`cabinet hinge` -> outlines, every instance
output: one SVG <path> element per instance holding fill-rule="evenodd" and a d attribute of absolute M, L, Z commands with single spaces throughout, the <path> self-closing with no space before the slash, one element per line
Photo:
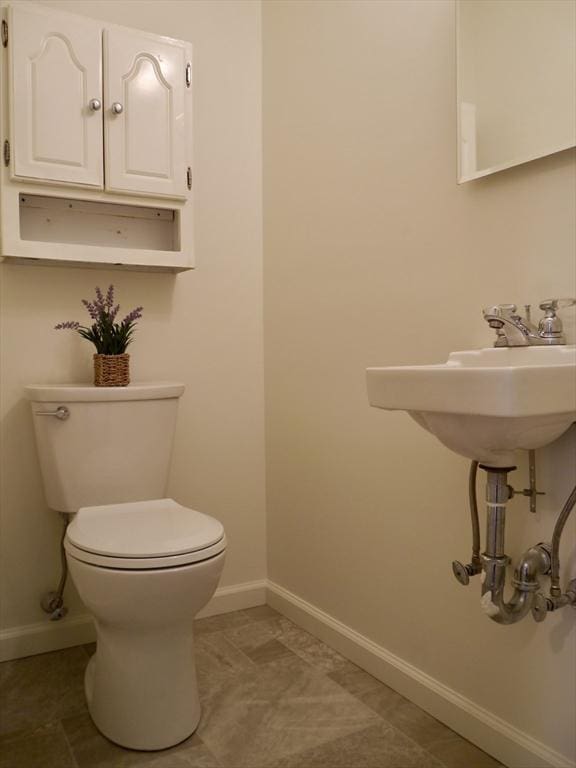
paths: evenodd
<path fill-rule="evenodd" d="M 7 140 L 4 141 L 3 150 L 3 157 L 5 166 L 8 167 L 10 162 L 11 154 L 10 142 Z"/>
<path fill-rule="evenodd" d="M 1 38 L 3 47 L 7 47 L 8 45 L 9 33 L 8 24 L 6 20 L 2 20 L 1 27 Z"/>
<path fill-rule="evenodd" d="M 186 175 L 187 185 L 188 190 L 192 190 L 192 171 L 190 165 L 188 168 L 187 166 L 187 171 Z"/>
<path fill-rule="evenodd" d="M 192 68 L 190 62 L 189 61 L 186 65 L 185 72 L 185 77 L 186 87 L 189 88 L 191 87 Z"/>

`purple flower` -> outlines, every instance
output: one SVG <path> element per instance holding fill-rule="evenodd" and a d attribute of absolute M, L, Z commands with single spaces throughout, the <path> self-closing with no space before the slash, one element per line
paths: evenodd
<path fill-rule="evenodd" d="M 111 284 L 108 289 L 106 297 L 106 306 L 109 310 L 113 307 L 114 301 L 114 288 L 113 284 Z"/>
<path fill-rule="evenodd" d="M 130 312 L 122 321 L 122 326 L 134 322 L 142 317 L 142 313 L 143 307 L 139 306 Z"/>
<path fill-rule="evenodd" d="M 94 320 L 98 320 L 100 314 L 98 309 L 96 303 L 92 303 L 82 298 L 82 303 L 87 310 L 90 316 Z"/>
<path fill-rule="evenodd" d="M 110 320 L 113 322 L 115 319 L 117 315 L 120 308 L 120 304 L 117 304 L 109 313 Z"/>
<path fill-rule="evenodd" d="M 80 327 L 80 323 L 76 321 L 65 321 L 55 326 L 55 329 L 69 329 L 76 330 Z"/>
<path fill-rule="evenodd" d="M 105 301 L 101 290 L 100 287 L 96 286 L 95 291 L 97 299 L 95 303 L 96 307 L 104 309 Z"/>

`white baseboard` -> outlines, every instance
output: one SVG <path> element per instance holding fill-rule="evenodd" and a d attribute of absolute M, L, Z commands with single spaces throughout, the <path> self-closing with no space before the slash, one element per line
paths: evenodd
<path fill-rule="evenodd" d="M 90 614 L 81 614 L 54 621 L 47 620 L 35 624 L 15 627 L 0 631 L 0 662 L 62 649 L 95 641 L 95 630 Z M 248 608 L 265 604 L 266 600 L 266 580 L 261 580 L 221 588 L 217 590 L 212 599 L 204 609 L 198 614 L 199 618 Z"/>
<path fill-rule="evenodd" d="M 576 763 L 461 695 L 389 651 L 277 584 L 268 581 L 267 603 L 352 661 L 426 711 L 464 737 L 511 768 L 576 768 Z"/>
<path fill-rule="evenodd" d="M 31 625 L 19 626 L 0 631 L 0 661 L 5 661 L 62 649 L 91 642 L 95 639 L 95 631 L 91 616 L 87 614 L 82 614 L 51 622 L 47 617 L 45 621 Z"/>
<path fill-rule="evenodd" d="M 267 592 L 267 580 L 260 580 L 251 582 L 242 583 L 226 587 L 219 588 L 212 599 L 205 608 L 199 612 L 198 617 L 199 618 L 241 610 L 265 604 Z"/>

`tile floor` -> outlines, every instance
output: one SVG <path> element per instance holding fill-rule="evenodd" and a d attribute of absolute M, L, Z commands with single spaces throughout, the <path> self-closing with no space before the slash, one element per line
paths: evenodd
<path fill-rule="evenodd" d="M 83 646 L 0 664 L 0 768 L 224 768 L 499 768 L 495 760 L 267 606 L 198 620 L 196 632 L 196 654 L 203 715 L 197 732 L 185 742 L 167 751 L 146 753 L 125 750 L 110 743 L 92 726 L 83 697 L 83 672 L 95 645 Z"/>

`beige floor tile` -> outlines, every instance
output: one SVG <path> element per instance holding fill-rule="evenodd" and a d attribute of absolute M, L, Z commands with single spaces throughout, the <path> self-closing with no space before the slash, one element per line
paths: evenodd
<path fill-rule="evenodd" d="M 275 617 L 261 620 L 247 625 L 226 630 L 224 634 L 229 638 L 232 643 L 249 655 L 253 651 L 273 640 L 279 641 L 290 650 L 312 666 L 325 673 L 329 673 L 353 667 L 349 661 L 335 651 L 289 620 L 279 614 Z"/>
<path fill-rule="evenodd" d="M 282 615 L 268 605 L 262 605 L 243 610 L 240 612 L 251 619 L 251 620 L 258 621 L 265 619 L 281 618 L 279 617 Z"/>
<path fill-rule="evenodd" d="M 245 651 L 246 655 L 257 664 L 269 663 L 275 661 L 288 657 L 295 657 L 294 653 L 278 640 L 272 639 L 254 649 Z"/>
<path fill-rule="evenodd" d="M 84 673 L 88 658 L 83 648 L 80 646 L 64 650 L 6 662 L 0 664 L 0 686 L 2 693 L 0 700 L 0 734 L 25 729 L 32 729 L 75 713 L 86 711 L 84 692 Z"/>
<path fill-rule="evenodd" d="M 230 680 L 242 673 L 253 669 L 255 665 L 251 659 L 228 640 L 223 633 L 210 633 L 197 638 L 195 646 L 195 656 L 199 690 L 201 699 L 219 688 Z"/>
<path fill-rule="evenodd" d="M 271 768 L 442 768 L 441 763 L 423 750 L 411 740 L 391 726 L 381 722 L 368 728 L 334 740 L 326 744 L 288 756 L 274 764 Z"/>
<path fill-rule="evenodd" d="M 496 768 L 500 765 L 496 760 L 461 737 L 449 728 L 387 686 L 372 678 L 374 685 L 361 676 L 357 675 L 333 674 L 331 679 L 337 679 L 348 690 L 354 693 L 358 698 L 381 716 L 384 720 L 409 737 L 435 757 L 447 768 Z"/>
<path fill-rule="evenodd" d="M 251 621 L 242 626 L 230 628 L 224 631 L 224 636 L 238 648 L 247 653 L 254 651 L 261 647 L 267 643 L 279 639 L 281 632 L 281 626 L 279 618 L 268 618 L 256 622 Z"/>
<path fill-rule="evenodd" d="M 501 768 L 501 764 L 495 759 L 468 741 L 464 739 L 454 732 L 450 730 L 450 735 L 431 743 L 429 747 L 429 751 L 438 758 L 443 765 L 447 768 L 461 768 L 464 766 L 467 768 Z"/>
<path fill-rule="evenodd" d="M 204 745 L 198 745 L 174 754 L 161 755 L 145 767 L 147 768 L 221 768 L 215 757 L 207 749 Z"/>
<path fill-rule="evenodd" d="M 244 611 L 237 611 L 198 619 L 194 623 L 194 632 L 196 639 L 202 635 L 234 628 L 253 623 L 253 619 Z"/>
<path fill-rule="evenodd" d="M 19 736 L 0 737 L 0 768 L 77 768 L 60 723 L 56 722 L 38 729 L 32 732 L 20 732 Z"/>
<path fill-rule="evenodd" d="M 327 674 L 339 670 L 348 669 L 351 664 L 346 658 L 304 630 L 285 618 L 281 618 L 280 622 L 282 629 L 279 639 L 291 650 L 315 668 Z"/>
<path fill-rule="evenodd" d="M 266 768 L 283 757 L 300 750 L 316 747 L 337 737 L 361 730 L 380 721 L 373 712 L 339 686 L 301 660 L 296 658 L 262 665 L 229 681 L 204 702 L 204 712 L 198 732 L 208 748 L 227 768 Z"/>
<path fill-rule="evenodd" d="M 329 675 L 333 680 L 339 684 L 349 692 L 360 697 L 371 691 L 382 689 L 383 685 L 379 680 L 350 662 L 348 667 L 337 670 Z"/>
<path fill-rule="evenodd" d="M 376 712 L 385 720 L 413 739 L 427 750 L 433 742 L 441 740 L 452 735 L 452 731 L 437 720 L 384 684 L 380 684 L 379 688 L 372 689 L 359 694 L 359 698 Z"/>
<path fill-rule="evenodd" d="M 63 719 L 62 724 L 73 754 L 79 768 L 181 768 L 189 768 L 196 765 L 203 768 L 212 768 L 218 764 L 205 747 L 196 733 L 184 742 L 170 749 L 156 752 L 144 752 L 125 749 L 111 742 L 98 732 L 88 714 Z"/>

